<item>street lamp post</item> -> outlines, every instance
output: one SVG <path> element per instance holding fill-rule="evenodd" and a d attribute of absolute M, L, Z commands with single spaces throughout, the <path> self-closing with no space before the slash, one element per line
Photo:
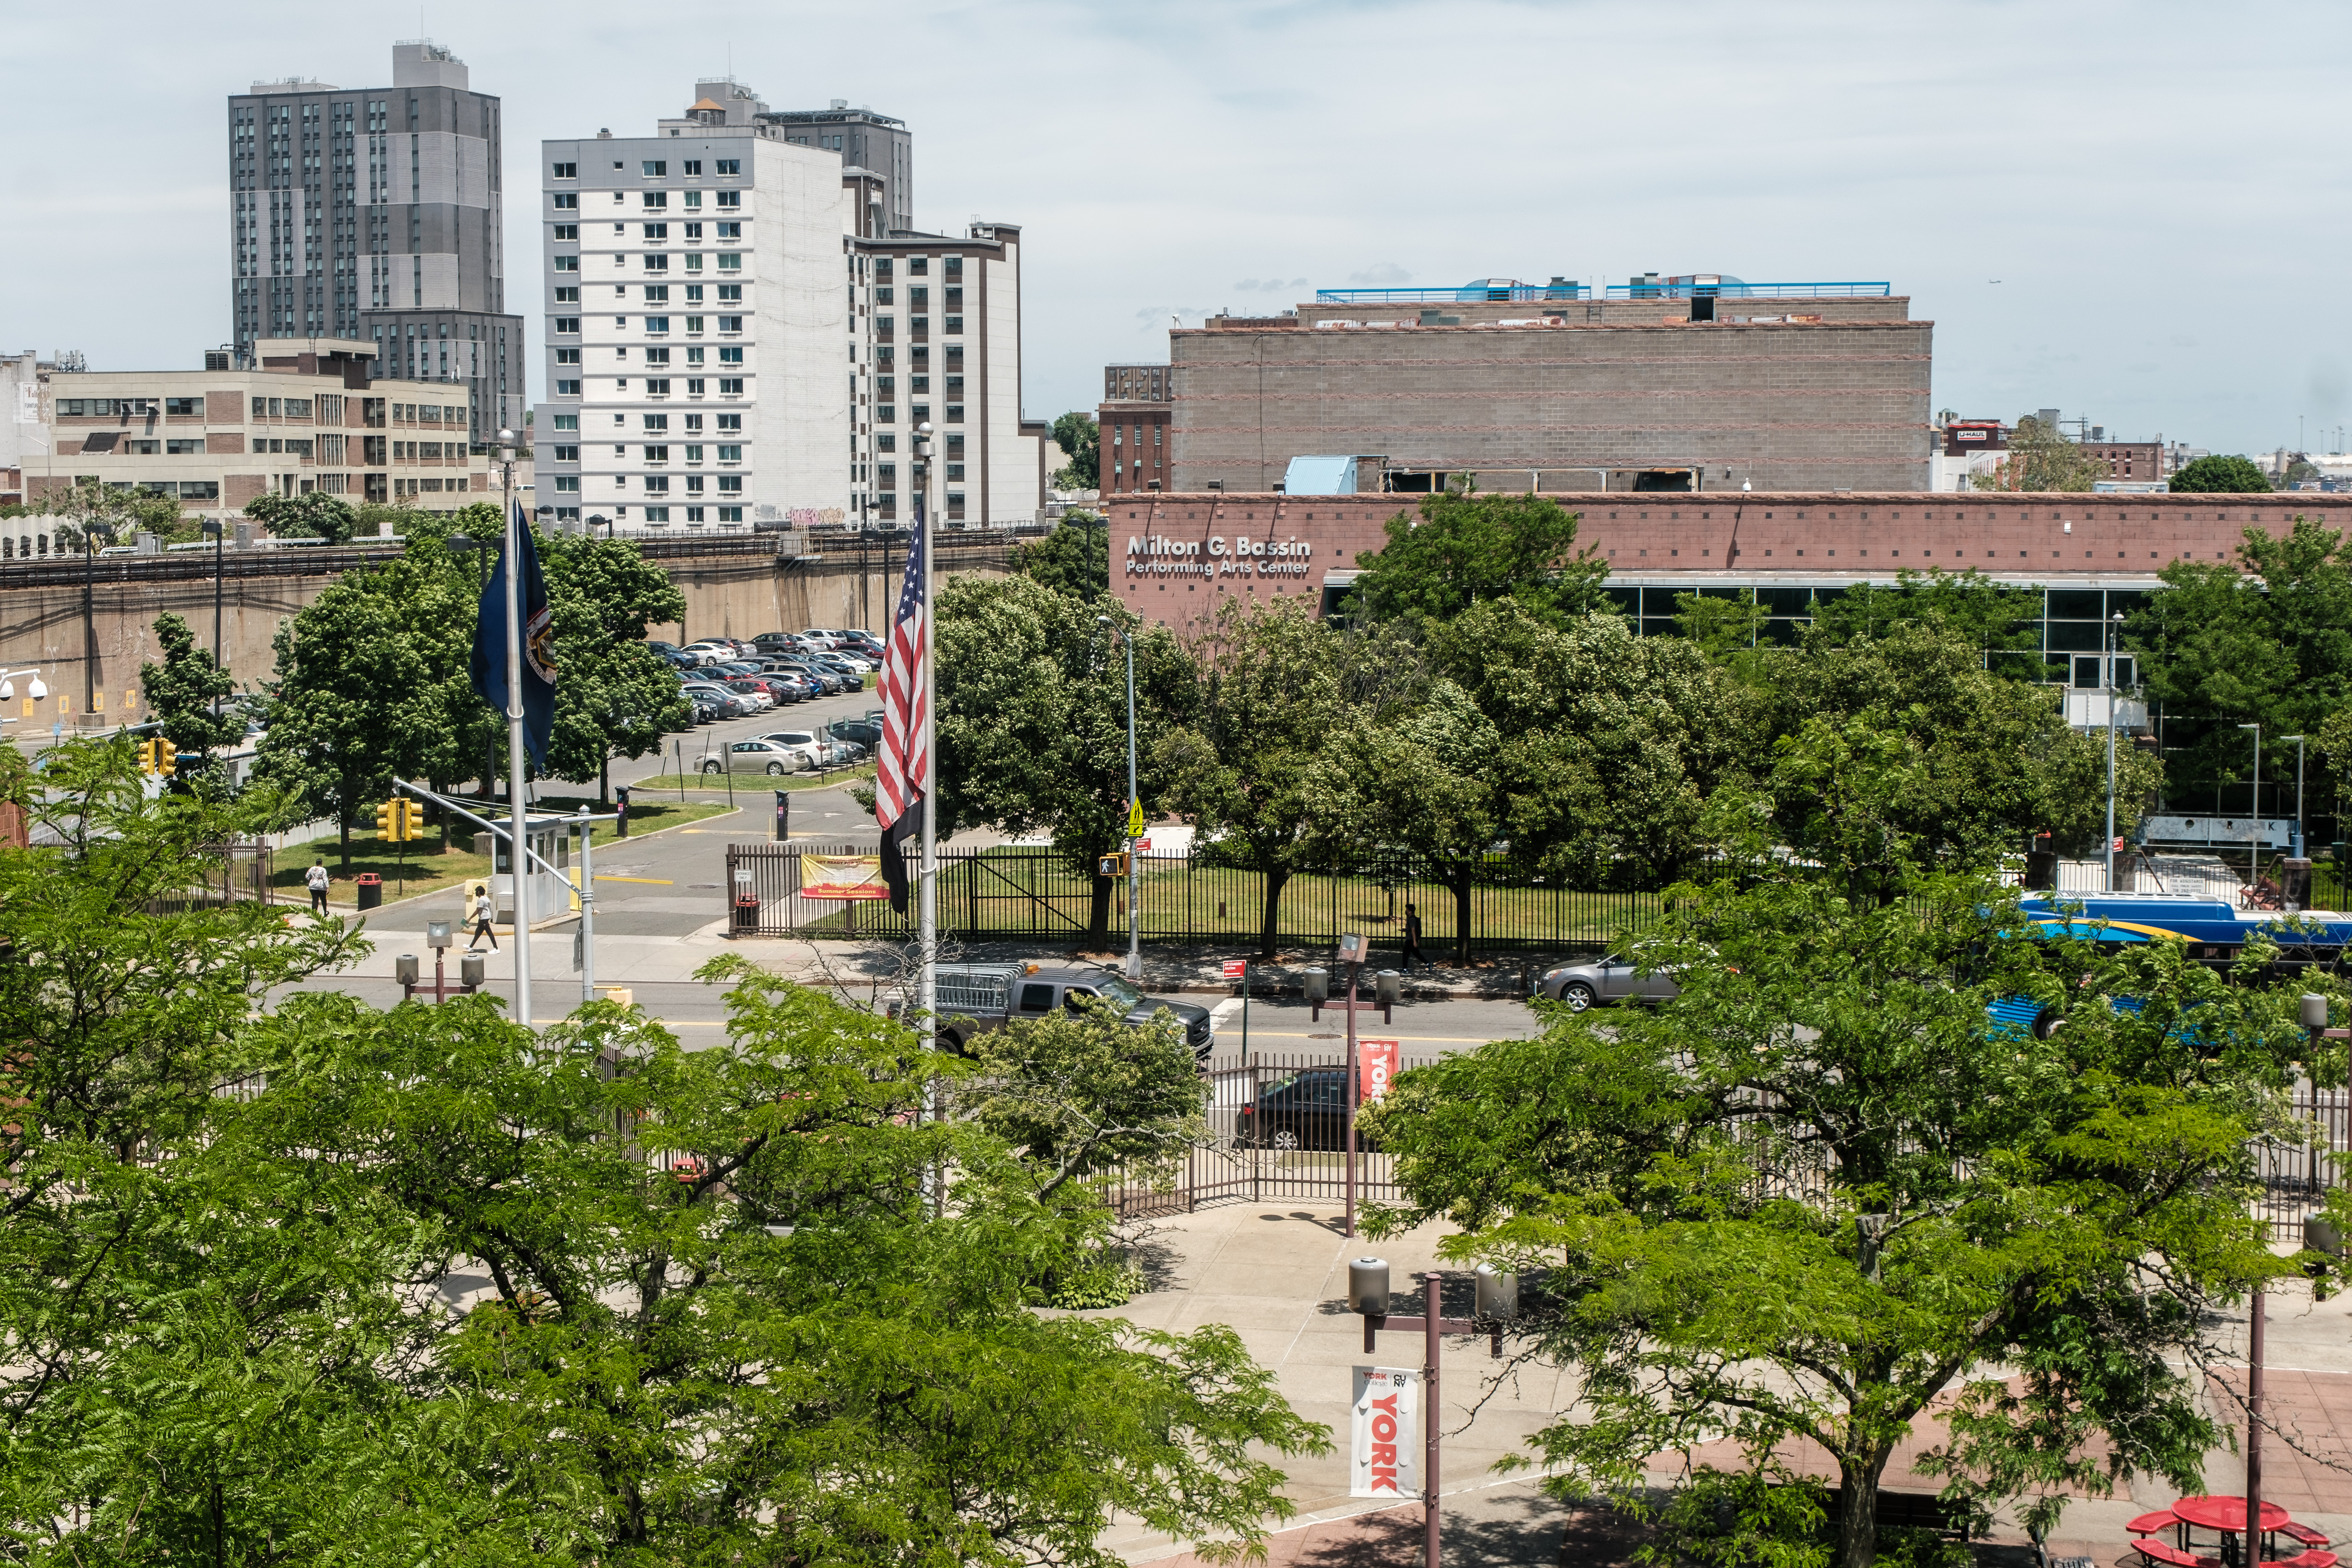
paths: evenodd
<path fill-rule="evenodd" d="M 215 577 L 214 645 L 216 668 L 226 669 L 225 650 L 223 645 L 223 579 L 225 538 L 227 525 L 217 520 L 208 520 L 200 523 L 201 531 L 214 539 L 215 545 Z M 217 717 L 218 704 L 216 700 L 215 712 Z"/>
<path fill-rule="evenodd" d="M 2260 805 L 2260 777 L 2261 724 L 2257 722 L 2238 724 L 2238 729 L 2253 731 L 2253 767 L 2252 782 L 2252 798 L 2250 824 L 2250 871 L 2248 887 L 2251 891 L 2259 876 L 2259 847 L 2261 828 Z"/>
<path fill-rule="evenodd" d="M 1142 973 L 1139 953 L 1139 917 L 1137 854 L 1139 800 L 1138 782 L 1134 655 L 1131 637 L 1116 626 L 1108 616 L 1097 616 L 1097 624 L 1107 628 L 1124 644 L 1126 654 L 1126 704 L 1127 708 L 1129 807 L 1125 823 L 1126 866 L 1129 883 L 1127 905 L 1130 941 L 1126 972 L 1130 982 L 1140 983 Z"/>
<path fill-rule="evenodd" d="M 2105 858 L 2105 889 L 2111 893 L 2116 890 L 2115 873 L 2116 813 L 2116 708 L 2121 689 L 2116 678 L 2116 648 L 2125 616 L 2118 611 L 2107 624 L 2105 659 L 2105 683 L 2107 690 Z"/>
<path fill-rule="evenodd" d="M 2290 855 L 2298 859 L 2305 858 L 2304 795 L 2304 769 L 2305 737 L 2298 734 L 2281 738 L 2282 742 L 2290 740 L 2295 743 L 2297 750 L 2297 761 L 2294 826 L 2292 835 Z"/>
<path fill-rule="evenodd" d="M 111 541 L 117 536 L 112 525 L 92 521 L 85 524 L 82 534 L 85 571 L 84 615 L 85 624 L 85 695 L 83 711 L 86 715 L 95 708 L 98 653 L 94 624 L 94 569 L 95 540 L 102 538 Z"/>

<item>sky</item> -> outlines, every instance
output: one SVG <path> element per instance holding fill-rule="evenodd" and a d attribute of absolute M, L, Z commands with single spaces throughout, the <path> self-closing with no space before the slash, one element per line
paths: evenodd
<path fill-rule="evenodd" d="M 1633 273 L 1718 271 L 1753 281 L 1889 280 L 1936 329 L 1933 406 L 1979 418 L 2056 407 L 2121 439 L 2172 438 L 2221 452 L 2341 448 L 2352 437 L 2352 374 L 2336 269 L 2348 236 L 2338 117 L 2352 6 L 2312 4 L 1755 1 L 1659 6 L 1472 0 L 1306 0 L 1282 5 L 1001 0 L 985 5 L 635 5 L 578 0 L 554 9 L 428 0 L 415 22 L 505 101 L 509 310 L 527 318 L 534 398 L 541 395 L 537 144 L 542 137 L 642 132 L 685 108 L 698 76 L 731 74 L 777 108 L 867 105 L 910 125 L 918 226 L 956 233 L 975 216 L 1024 226 L 1025 413 L 1045 418 L 1098 401 L 1104 363 L 1166 360 L 1170 318 L 1280 310 L 1328 287 L 1447 287 L 1490 277 L 1622 283 Z M 400 13 L 249 0 L 226 12 L 123 0 L 103 12 L 12 5 L 0 122 L 0 210 L 16 215 L 0 255 L 0 349 L 81 349 L 95 369 L 192 366 L 228 335 L 226 96 L 291 74 L 357 88 L 389 83 L 391 46 Z"/>

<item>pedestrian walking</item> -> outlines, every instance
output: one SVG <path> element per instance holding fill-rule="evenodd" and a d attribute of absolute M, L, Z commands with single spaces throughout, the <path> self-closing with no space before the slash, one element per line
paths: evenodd
<path fill-rule="evenodd" d="M 313 860 L 315 864 L 305 872 L 305 883 L 309 892 L 314 915 L 323 917 L 328 913 L 328 894 L 331 879 L 321 856 Z"/>
<path fill-rule="evenodd" d="M 1408 970 L 1417 961 L 1426 967 L 1430 966 L 1421 949 L 1422 922 L 1417 911 L 1417 905 L 1409 902 L 1406 906 L 1403 931 L 1403 950 L 1402 963 Z"/>
<path fill-rule="evenodd" d="M 499 949 L 492 925 L 493 907 L 486 884 L 476 884 L 470 900 L 468 918 L 473 929 L 468 940 L 467 952 L 476 952 L 476 942 L 487 937 L 493 952 Z"/>

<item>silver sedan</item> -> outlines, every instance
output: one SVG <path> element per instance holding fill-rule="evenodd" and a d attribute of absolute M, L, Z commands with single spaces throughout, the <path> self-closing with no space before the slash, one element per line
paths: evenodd
<path fill-rule="evenodd" d="M 1641 973 L 1632 961 L 1619 955 L 1562 966 L 1543 973 L 1536 982 L 1535 994 L 1564 1004 L 1572 1011 L 1580 1012 L 1597 1005 L 1638 1001 L 1661 1001 L 1678 994 L 1678 986 L 1668 973 Z"/>

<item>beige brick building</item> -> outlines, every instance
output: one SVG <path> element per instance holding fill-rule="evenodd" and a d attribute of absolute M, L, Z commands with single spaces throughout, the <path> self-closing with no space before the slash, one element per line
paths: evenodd
<path fill-rule="evenodd" d="M 46 376 L 38 395 L 47 451 L 26 456 L 23 480 L 29 505 L 83 479 L 176 497 L 186 514 L 227 519 L 265 491 L 291 494 L 320 490 L 358 501 L 406 502 L 428 510 L 450 510 L 488 495 L 489 458 L 473 455 L 467 435 L 471 412 L 463 383 L 373 379 L 366 374 L 376 347 L 368 340 L 264 339 L 256 345 L 261 369 L 57 373 Z"/>
<path fill-rule="evenodd" d="M 1173 457 L 1166 491 L 1267 492 L 1281 483 L 1293 456 L 1377 456 L 1390 490 L 1429 490 L 1467 474 L 1483 489 L 1523 490 L 1927 490 L 1934 451 L 1929 409 L 1932 322 L 1911 319 L 1908 300 L 1883 284 L 1748 284 L 1708 278 L 1641 281 L 1596 298 L 1577 283 L 1435 290 L 1329 290 L 1278 317 L 1220 317 L 1171 333 Z"/>

